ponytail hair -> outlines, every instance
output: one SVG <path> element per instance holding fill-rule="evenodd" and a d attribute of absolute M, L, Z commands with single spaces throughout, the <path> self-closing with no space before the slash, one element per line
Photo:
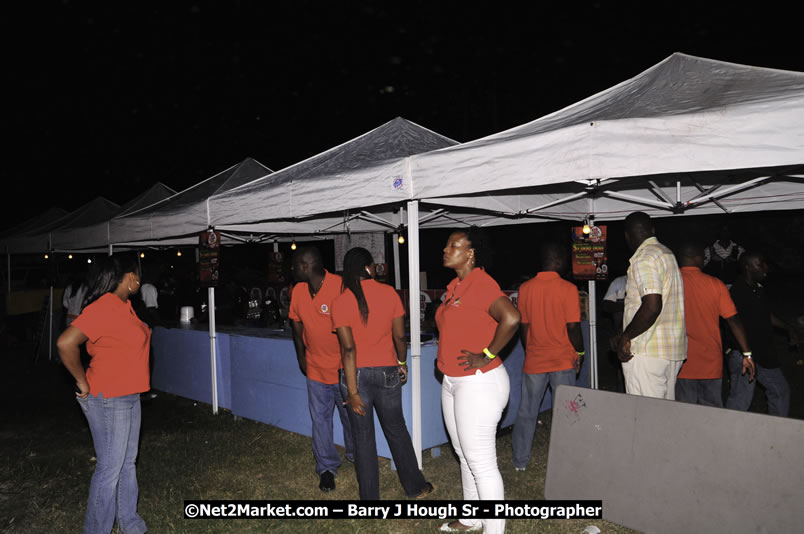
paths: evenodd
<path fill-rule="evenodd" d="M 344 257 L 344 268 L 342 276 L 342 290 L 349 289 L 355 296 L 363 323 L 367 324 L 369 310 L 361 284 L 362 280 L 369 277 L 366 267 L 373 263 L 373 259 L 369 251 L 361 247 L 356 247 L 349 250 Z"/>
<path fill-rule="evenodd" d="M 83 305 L 84 307 L 90 304 L 105 294 L 114 291 L 122 281 L 124 276 L 128 273 L 134 273 L 139 274 L 139 268 L 135 257 L 131 254 L 120 254 L 112 256 L 105 256 L 94 263 L 87 277 L 87 291 Z"/>

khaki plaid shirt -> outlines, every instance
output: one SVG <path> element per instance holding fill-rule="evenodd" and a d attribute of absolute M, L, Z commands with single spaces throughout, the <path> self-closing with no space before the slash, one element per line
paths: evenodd
<path fill-rule="evenodd" d="M 655 322 L 648 330 L 631 340 L 631 352 L 636 355 L 674 361 L 685 360 L 687 352 L 687 340 L 684 316 L 684 300 L 683 283 L 678 265 L 672 251 L 652 237 L 645 240 L 638 248 L 630 259 L 630 266 L 627 273 L 627 284 L 623 322 L 625 326 L 629 324 L 640 307 L 642 297 L 649 294 L 660 294 L 662 298 L 662 310 Z"/>

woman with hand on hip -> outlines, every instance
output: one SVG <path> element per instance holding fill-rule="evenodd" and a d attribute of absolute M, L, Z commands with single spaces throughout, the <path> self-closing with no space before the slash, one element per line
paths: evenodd
<path fill-rule="evenodd" d="M 447 287 L 444 301 L 436 313 L 439 338 L 437 366 L 444 375 L 442 386 L 442 407 L 445 423 L 453 446 L 460 462 L 463 494 L 465 500 L 504 500 L 503 480 L 497 465 L 496 444 L 497 426 L 509 398 L 509 377 L 498 355 L 518 330 L 521 315 L 483 268 L 485 238 L 475 227 L 451 233 L 443 252 L 443 265 L 456 271 L 457 276 Z M 454 532 L 483 530 L 487 533 L 504 533 L 505 521 L 501 519 L 465 520 L 442 524 L 441 531 Z"/>
<path fill-rule="evenodd" d="M 345 253 L 342 280 L 344 291 L 332 304 L 332 321 L 340 344 L 343 367 L 340 384 L 353 434 L 355 451 L 355 462 L 360 498 L 364 500 L 379 500 L 379 472 L 375 437 L 374 416 L 375 410 L 392 454 L 400 481 L 408 497 L 421 498 L 433 492 L 433 485 L 427 482 L 418 467 L 418 463 L 402 412 L 401 386 L 407 379 L 407 347 L 404 323 L 405 312 L 398 294 L 392 287 L 374 281 L 376 267 L 371 255 L 365 248 L 356 247 Z"/>
<path fill-rule="evenodd" d="M 146 524 L 137 512 L 138 490 L 135 463 L 137 457 L 141 418 L 140 393 L 149 390 L 149 360 L 150 328 L 136 316 L 129 299 L 140 288 L 140 277 L 136 258 L 119 256 L 107 256 L 97 262 L 97 273 L 88 277 L 87 304 L 81 313 L 61 335 L 57 343 L 61 360 L 76 382 L 76 398 L 88 422 L 93 440 L 97 462 L 91 483 L 83 530 L 84 534 L 109 534 L 117 518 L 120 531 L 129 534 L 146 533 Z M 85 342 L 91 359 L 87 371 L 81 365 L 79 347 Z"/>

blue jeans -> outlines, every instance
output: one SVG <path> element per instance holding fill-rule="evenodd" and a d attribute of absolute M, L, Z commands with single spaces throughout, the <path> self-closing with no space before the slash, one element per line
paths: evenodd
<path fill-rule="evenodd" d="M 523 373 L 522 377 L 521 396 L 516 418 L 512 437 L 513 463 L 515 467 L 520 468 L 526 467 L 530 459 L 533 440 L 543 398 L 549 383 L 554 399 L 556 390 L 559 385 L 569 385 L 574 386 L 576 382 L 576 373 L 574 369 L 565 370 L 546 373 L 532 374 Z"/>
<path fill-rule="evenodd" d="M 415 497 L 425 489 L 426 481 L 418 467 L 418 463 L 402 412 L 401 385 L 398 367 L 394 366 L 387 367 L 366 367 L 357 369 L 357 385 L 359 394 L 367 415 L 359 416 L 347 405 L 347 411 L 353 433 L 355 449 L 355 465 L 361 500 L 379 500 L 379 471 L 375 438 L 374 411 L 376 413 L 392 454 L 399 478 L 405 492 L 410 497 Z M 343 397 L 348 398 L 348 392 L 343 371 L 340 382 Z"/>
<path fill-rule="evenodd" d="M 768 414 L 778 416 L 787 417 L 789 413 L 790 397 L 790 388 L 780 368 L 770 369 L 762 367 L 755 360 L 756 372 L 756 380 L 765 387 L 768 401 Z M 745 411 L 749 410 L 754 394 L 755 382 L 749 382 L 748 374 L 741 376 L 741 369 L 743 356 L 740 351 L 734 350 L 729 354 L 728 365 L 730 377 L 730 391 L 726 404 L 726 408 Z"/>
<path fill-rule="evenodd" d="M 333 408 L 337 408 L 344 432 L 344 441 L 347 459 L 354 461 L 354 448 L 351 428 L 338 383 L 326 384 L 307 378 L 308 405 L 312 421 L 312 438 L 313 452 L 316 463 L 316 473 L 320 475 L 327 470 L 336 475 L 338 467 L 342 464 L 333 439 Z"/>
<path fill-rule="evenodd" d="M 687 403 L 723 408 L 722 395 L 722 379 L 684 379 L 678 378 L 675 387 L 675 400 Z"/>
<path fill-rule="evenodd" d="M 137 455 L 141 421 L 140 394 L 135 394 L 105 399 L 102 394 L 97 397 L 90 395 L 77 401 L 87 419 L 93 440 L 97 462 L 91 483 L 83 530 L 84 534 L 110 534 L 116 517 L 121 534 L 141 534 L 147 531 L 145 521 L 137 514 L 138 488 L 135 463 Z"/>

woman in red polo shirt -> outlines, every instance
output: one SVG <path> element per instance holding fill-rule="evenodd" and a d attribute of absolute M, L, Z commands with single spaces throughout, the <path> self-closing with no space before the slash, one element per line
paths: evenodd
<path fill-rule="evenodd" d="M 121 532 L 140 534 L 146 532 L 146 524 L 137 512 L 138 488 L 135 469 L 141 421 L 140 394 L 149 390 L 149 359 L 150 329 L 136 316 L 129 299 L 140 288 L 140 277 L 136 258 L 118 255 L 103 258 L 97 264 L 98 273 L 88 278 L 87 306 L 58 339 L 59 354 L 65 366 L 76 380 L 76 398 L 87 419 L 93 440 L 97 462 L 92 479 L 83 532 L 108 534 L 112 529 L 116 518 Z M 91 359 L 87 371 L 81 366 L 79 346 L 85 342 Z"/>
<path fill-rule="evenodd" d="M 483 268 L 485 238 L 476 227 L 451 233 L 443 252 L 443 265 L 456 271 L 457 276 L 447 287 L 444 301 L 436 313 L 439 338 L 437 366 L 444 375 L 442 386 L 442 407 L 445 423 L 456 453 L 460 461 L 464 500 L 504 500 L 503 480 L 497 465 L 496 446 L 497 426 L 509 398 L 509 377 L 498 355 L 517 331 L 521 315 Z M 481 521 L 464 519 L 442 524 L 441 531 L 481 530 Z M 503 533 L 505 526 L 504 520 L 484 520 L 482 526 L 484 533 Z"/>
<path fill-rule="evenodd" d="M 364 248 L 357 247 L 348 251 L 344 258 L 343 293 L 332 302 L 332 320 L 340 344 L 343 367 L 340 380 L 341 390 L 348 407 L 347 411 L 354 438 L 355 462 L 360 498 L 364 500 L 379 500 L 379 472 L 375 437 L 374 418 L 375 409 L 393 457 L 401 484 L 409 497 L 420 498 L 432 492 L 434 486 L 425 480 L 420 470 L 402 412 L 401 387 L 407 379 L 407 347 L 404 324 L 404 309 L 397 293 L 393 288 L 375 281 L 375 264 L 370 253 Z"/>

